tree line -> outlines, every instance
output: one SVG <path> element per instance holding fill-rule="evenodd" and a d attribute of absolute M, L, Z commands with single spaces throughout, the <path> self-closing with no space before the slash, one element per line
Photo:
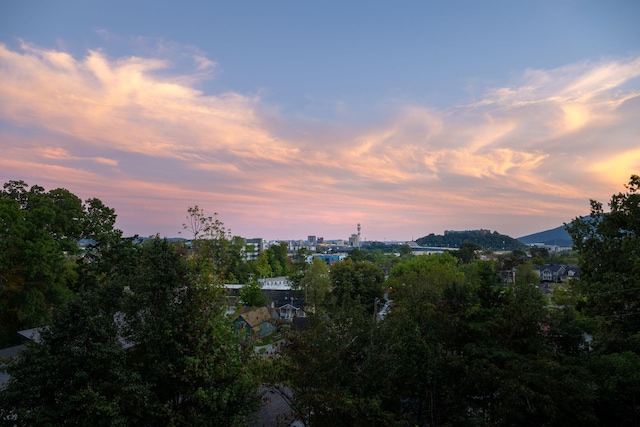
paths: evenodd
<path fill-rule="evenodd" d="M 509 236 L 500 234 L 496 231 L 491 232 L 487 230 L 473 230 L 471 231 L 457 231 L 447 232 L 443 235 L 430 234 L 426 236 L 416 239 L 416 243 L 422 246 L 445 247 L 457 248 L 468 242 L 473 243 L 485 249 L 497 251 L 505 251 L 522 250 L 526 249 L 526 245 L 515 239 Z"/>

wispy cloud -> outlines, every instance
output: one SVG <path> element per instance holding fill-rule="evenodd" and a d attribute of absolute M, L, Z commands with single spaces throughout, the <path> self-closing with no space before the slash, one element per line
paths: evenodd
<path fill-rule="evenodd" d="M 418 236 L 448 228 L 483 227 L 517 235 L 515 218 L 521 218 L 519 231 L 534 232 L 545 226 L 527 225 L 544 214 L 555 225 L 587 210 L 587 198 L 606 198 L 639 169 L 640 57 L 574 64 L 551 70 L 528 70 L 509 85 L 486 89 L 480 100 L 441 111 L 425 105 L 405 105 L 375 125 L 328 122 L 311 126 L 304 119 L 279 116 L 257 96 L 231 92 L 210 94 L 196 88 L 202 79 L 211 79 L 218 65 L 196 49 L 182 49 L 192 61 L 192 71 L 175 70 L 167 51 L 176 50 L 170 43 L 138 40 L 146 55 L 112 58 L 100 50 L 92 50 L 80 59 L 60 50 L 47 50 L 23 42 L 18 51 L 0 44 L 0 119 L 3 154 L 0 158 L 4 179 L 28 179 L 33 183 L 65 186 L 87 196 L 107 197 L 131 232 L 149 233 L 177 229 L 187 206 L 197 203 L 225 216 L 235 232 L 273 237 L 291 237 L 334 232 L 340 237 L 356 222 L 367 223 L 371 238 Z"/>

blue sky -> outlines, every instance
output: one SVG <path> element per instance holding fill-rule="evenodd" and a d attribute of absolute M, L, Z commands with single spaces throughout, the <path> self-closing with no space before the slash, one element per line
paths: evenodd
<path fill-rule="evenodd" d="M 347 238 L 361 222 L 365 239 L 409 239 L 450 229 L 489 228 L 515 237 L 551 228 L 587 212 L 590 197 L 606 202 L 640 167 L 640 50 L 639 1 L 444 2 L 166 2 L 8 1 L 0 3 L 0 76 L 0 141 L 6 154 L 0 161 L 0 179 L 20 179 L 49 188 L 66 187 L 84 198 L 97 197 L 117 210 L 119 226 L 127 233 L 177 235 L 187 207 L 196 204 L 218 214 L 234 234 L 272 238 L 304 238 L 310 234 L 332 238 Z"/>

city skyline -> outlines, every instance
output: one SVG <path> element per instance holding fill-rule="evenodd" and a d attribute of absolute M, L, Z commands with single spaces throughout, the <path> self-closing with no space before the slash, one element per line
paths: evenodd
<path fill-rule="evenodd" d="M 180 5 L 152 1 L 95 3 L 77 2 L 11 1 L 0 3 L 0 180 L 20 180 L 49 189 L 64 187 L 83 199 L 95 197 L 116 210 L 118 227 L 128 235 L 179 237 L 189 207 L 199 205 L 207 216 L 215 214 L 235 236 L 298 241 L 312 234 L 328 239 L 348 239 L 362 223 L 362 240 L 407 241 L 446 230 L 489 229 L 515 238 L 554 228 L 589 212 L 589 198 L 605 203 L 640 169 L 640 4 L 633 1 L 555 2 L 545 1 L 529 4 L 502 2 L 407 2 L 393 7 L 383 2 L 302 4 L 292 1 L 231 3 L 186 1 Z"/>

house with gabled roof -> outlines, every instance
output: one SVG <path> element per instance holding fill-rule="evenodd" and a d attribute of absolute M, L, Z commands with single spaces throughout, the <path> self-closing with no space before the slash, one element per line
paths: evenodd
<path fill-rule="evenodd" d="M 535 266 L 535 269 L 539 276 L 541 282 L 548 282 L 561 283 L 573 278 L 577 278 L 579 274 L 579 267 L 574 265 L 556 264 L 548 264 L 543 266 Z"/>
<path fill-rule="evenodd" d="M 549 264 L 540 268 L 540 280 L 543 282 L 558 282 L 560 277 L 564 274 L 564 270 L 565 266 L 557 264 Z"/>
<path fill-rule="evenodd" d="M 296 302 L 292 300 L 292 303 L 286 303 L 278 306 L 277 309 L 279 313 L 281 319 L 289 321 L 296 317 L 306 317 L 306 314 L 302 307 L 302 304 Z M 304 301 L 301 299 L 297 299 L 297 301 Z"/>
<path fill-rule="evenodd" d="M 242 307 L 239 314 L 232 322 L 233 327 L 239 331 L 244 331 L 246 337 L 256 337 L 260 338 L 268 335 L 276 331 L 276 327 L 272 321 L 278 317 L 277 311 L 273 310 L 273 311 L 266 307 Z"/>

